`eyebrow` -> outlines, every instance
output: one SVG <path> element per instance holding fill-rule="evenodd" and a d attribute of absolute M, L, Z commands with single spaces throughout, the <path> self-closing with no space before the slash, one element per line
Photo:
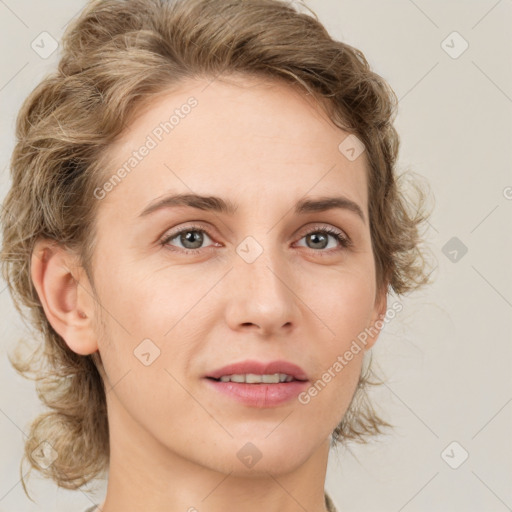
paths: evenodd
<path fill-rule="evenodd" d="M 152 202 L 140 213 L 139 217 L 145 217 L 154 212 L 161 209 L 166 208 L 183 206 L 195 208 L 206 211 L 210 211 L 232 215 L 237 211 L 238 205 L 229 200 L 214 196 L 203 196 L 195 194 L 176 194 L 169 195 Z M 315 199 L 303 199 L 298 201 L 295 205 L 295 213 L 300 215 L 315 212 L 322 212 L 334 209 L 341 209 L 350 211 L 358 215 L 365 224 L 366 222 L 365 216 L 362 209 L 358 204 L 344 196 L 338 196 L 334 197 L 322 197 Z"/>

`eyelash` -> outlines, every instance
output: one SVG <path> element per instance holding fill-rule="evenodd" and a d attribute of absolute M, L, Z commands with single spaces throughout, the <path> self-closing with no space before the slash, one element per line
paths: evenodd
<path fill-rule="evenodd" d="M 338 249 L 322 250 L 308 249 L 311 251 L 318 253 L 322 256 L 331 254 L 331 251 L 341 250 L 350 248 L 353 244 L 349 238 L 344 236 L 340 231 L 330 227 L 324 227 L 322 228 L 315 228 L 304 234 L 301 239 L 314 233 L 319 233 L 331 235 L 342 247 Z M 165 235 L 159 242 L 163 247 L 171 247 L 170 250 L 186 254 L 197 254 L 205 249 L 210 249 L 208 248 L 191 249 L 181 248 L 176 248 L 172 246 L 168 246 L 167 244 L 178 237 L 183 233 L 196 231 L 206 233 L 208 237 L 212 238 L 208 231 L 203 227 L 195 225 L 191 225 L 178 231 L 169 235 Z"/>

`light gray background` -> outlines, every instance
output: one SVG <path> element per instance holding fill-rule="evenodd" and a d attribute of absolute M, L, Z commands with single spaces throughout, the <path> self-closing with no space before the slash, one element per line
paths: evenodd
<path fill-rule="evenodd" d="M 389 81 L 400 99 L 397 127 L 401 135 L 400 170 L 411 169 L 429 180 L 436 205 L 426 236 L 438 259 L 432 288 L 401 299 L 404 309 L 384 329 L 373 353 L 388 382 L 372 395 L 387 419 L 397 426 L 394 433 L 365 446 L 356 445 L 331 456 L 326 486 L 341 511 L 418 512 L 434 511 L 487 512 L 512 510 L 512 378 L 511 365 L 512 289 L 512 175 L 511 171 L 512 55 L 512 1 L 414 0 L 309 0 L 308 5 L 315 10 L 330 32 L 337 38 L 363 50 L 373 69 Z M 0 39 L 2 47 L 0 74 L 0 183 L 2 200 L 9 186 L 8 165 L 14 142 L 14 118 L 24 98 L 57 62 L 59 51 L 44 60 L 30 46 L 45 30 L 59 41 L 66 24 L 85 6 L 82 0 L 53 0 L 48 2 L 0 0 Z M 18 470 L 24 435 L 32 418 L 41 410 L 32 382 L 22 380 L 11 368 L 5 355 L 19 337 L 26 335 L 6 289 L 0 292 L 1 355 L 0 360 L 0 511 L 81 511 L 92 503 L 85 493 L 62 490 L 33 473 L 32 488 L 37 505 L 27 500 L 20 485 Z M 446 245 L 454 236 L 467 247 L 467 253 L 453 262 Z M 442 41 L 456 53 L 464 42 L 452 32 L 457 31 L 470 47 L 456 59 L 443 50 Z M 459 462 L 464 449 L 470 457 L 456 469 L 449 467 Z M 105 489 L 100 483 L 94 501 L 101 501 Z M 443 452 L 455 440 L 458 446 Z"/>

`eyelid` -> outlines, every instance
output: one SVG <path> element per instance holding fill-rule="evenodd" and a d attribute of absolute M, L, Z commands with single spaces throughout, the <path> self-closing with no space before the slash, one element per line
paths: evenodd
<path fill-rule="evenodd" d="M 338 244 L 338 247 L 325 250 L 318 250 L 306 248 L 322 256 L 327 256 L 347 250 L 352 249 L 353 245 L 351 238 L 347 235 L 345 231 L 331 225 L 319 224 L 315 224 L 315 225 L 308 227 L 306 231 L 299 237 L 298 241 L 302 240 L 304 237 L 317 232 L 325 233 L 335 239 Z"/>
<path fill-rule="evenodd" d="M 347 242 L 351 242 L 351 240 L 347 233 L 343 230 L 332 225 L 323 223 L 313 223 L 312 225 L 308 225 L 305 229 L 305 231 L 301 238 L 315 232 L 320 231 L 334 232 L 338 234 L 347 240 Z"/>
<path fill-rule="evenodd" d="M 166 245 L 170 241 L 179 236 L 182 232 L 189 231 L 204 231 L 212 240 L 213 238 L 210 234 L 211 228 L 206 226 L 199 223 L 194 223 L 192 224 L 183 226 L 178 228 L 174 230 L 167 230 L 157 241 L 162 245 Z M 207 248 L 195 249 L 186 249 L 176 248 L 185 251 L 199 251 Z"/>
<path fill-rule="evenodd" d="M 317 232 L 324 232 L 336 239 L 340 247 L 337 249 L 321 250 L 309 249 L 315 252 L 322 253 L 329 253 L 332 251 L 347 249 L 353 245 L 352 241 L 345 231 L 328 224 L 316 223 L 303 228 L 300 232 L 301 234 L 297 242 L 310 234 Z M 209 238 L 214 240 L 210 233 L 211 228 L 199 223 L 189 225 L 186 225 L 175 230 L 167 231 L 159 238 L 159 242 L 162 246 L 166 246 L 169 242 L 179 236 L 182 232 L 191 231 L 203 231 Z M 196 253 L 207 250 L 215 246 L 211 245 L 206 247 L 195 249 L 189 249 L 176 247 L 176 250 L 186 253 Z"/>

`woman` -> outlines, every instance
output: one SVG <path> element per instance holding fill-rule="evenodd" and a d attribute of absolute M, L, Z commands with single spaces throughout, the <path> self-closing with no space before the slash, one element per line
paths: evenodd
<path fill-rule="evenodd" d="M 390 425 L 377 416 L 365 394 L 371 373 L 366 357 L 397 304 L 388 304 L 388 291 L 403 294 L 428 282 L 418 232 L 425 217 L 422 192 L 411 210 L 395 172 L 399 138 L 392 124 L 397 98 L 386 82 L 370 69 L 361 51 L 332 39 L 314 16 L 298 13 L 286 2 L 275 0 L 125 0 L 93 0 L 65 33 L 58 71 L 44 79 L 25 101 L 17 119 L 17 142 L 11 162 L 12 184 L 3 209 L 3 272 L 20 313 L 28 306 L 31 320 L 44 339 L 29 360 L 12 360 L 20 373 L 35 372 L 41 397 L 50 410 L 33 422 L 24 453 L 31 466 L 66 489 L 77 489 L 109 471 L 105 502 L 88 510 L 114 511 L 332 511 L 336 508 L 324 489 L 328 452 L 334 444 L 365 440 Z"/>

